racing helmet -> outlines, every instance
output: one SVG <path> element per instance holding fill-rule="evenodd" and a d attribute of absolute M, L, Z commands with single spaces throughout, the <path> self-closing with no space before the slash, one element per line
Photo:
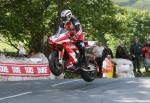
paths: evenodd
<path fill-rule="evenodd" d="M 70 10 L 64 10 L 62 11 L 60 16 L 63 23 L 66 23 L 71 19 L 72 13 Z"/>

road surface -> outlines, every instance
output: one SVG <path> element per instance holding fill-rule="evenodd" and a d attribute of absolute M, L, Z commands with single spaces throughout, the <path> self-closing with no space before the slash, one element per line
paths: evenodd
<path fill-rule="evenodd" d="M 48 80 L 28 81 L 7 82 L 0 82 L 0 103 L 150 103 L 150 78 L 138 78 L 134 79 L 96 79 L 95 81 L 88 83 L 84 81 L 81 79 L 61 80 Z"/>

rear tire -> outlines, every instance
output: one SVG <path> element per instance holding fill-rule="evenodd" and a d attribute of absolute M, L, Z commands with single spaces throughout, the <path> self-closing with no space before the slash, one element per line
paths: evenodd
<path fill-rule="evenodd" d="M 58 52 L 56 51 L 54 51 L 50 54 L 49 59 L 49 66 L 51 71 L 55 76 L 59 76 L 63 71 L 63 65 L 61 64 L 59 64 L 58 59 Z"/>
<path fill-rule="evenodd" d="M 95 65 L 93 63 L 89 63 L 89 64 L 88 68 L 90 68 L 86 70 L 90 70 L 92 71 L 87 71 L 83 69 L 81 69 L 81 76 L 86 82 L 90 82 L 94 80 L 95 80 L 97 73 Z"/>

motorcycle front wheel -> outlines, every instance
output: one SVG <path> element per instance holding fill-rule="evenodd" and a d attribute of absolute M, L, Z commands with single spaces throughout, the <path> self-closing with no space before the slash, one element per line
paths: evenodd
<path fill-rule="evenodd" d="M 50 55 L 49 56 L 49 66 L 51 71 L 55 76 L 59 76 L 63 71 L 63 65 L 59 63 L 59 58 L 58 60 L 59 56 L 58 58 L 58 52 L 56 51 L 52 51 Z"/>

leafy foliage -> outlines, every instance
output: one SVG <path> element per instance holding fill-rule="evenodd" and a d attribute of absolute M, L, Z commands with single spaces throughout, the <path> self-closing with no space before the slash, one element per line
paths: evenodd
<path fill-rule="evenodd" d="M 141 9 L 150 10 L 150 4 L 149 0 L 112 0 L 112 1 L 120 6 L 127 7 L 133 9 Z"/>
<path fill-rule="evenodd" d="M 121 8 L 117 6 L 116 8 L 116 12 L 117 12 L 115 16 L 115 18 L 117 22 L 116 22 L 118 26 L 117 29 L 118 27 L 117 33 L 113 34 L 107 34 L 105 35 L 107 39 L 111 45 L 114 50 L 117 47 L 113 47 L 118 45 L 121 43 L 119 42 L 123 42 L 126 46 L 127 44 L 127 48 L 129 48 L 130 45 L 133 38 L 133 37 L 137 36 L 143 44 L 146 39 L 150 39 L 150 36 L 147 34 L 150 34 L 150 12 L 148 11 L 137 10 L 133 10 L 122 8 Z"/>
<path fill-rule="evenodd" d="M 122 8 L 113 4 L 110 0 L 0 0 L 0 33 L 5 39 L 7 43 L 8 43 L 17 49 L 19 48 L 17 46 L 20 42 L 25 44 L 27 48 L 31 49 L 35 49 L 38 51 L 48 51 L 48 46 L 47 39 L 51 34 L 55 32 L 59 24 L 59 16 L 60 12 L 64 9 L 70 9 L 73 13 L 80 21 L 83 27 L 84 31 L 88 34 L 86 35 L 87 39 L 97 40 L 104 42 L 108 41 L 114 49 L 118 42 L 122 41 L 129 45 L 130 41 L 131 41 L 132 37 L 137 36 L 143 41 L 147 38 L 145 35 L 150 33 L 150 12 L 148 11 L 137 10 L 133 10 Z"/>

